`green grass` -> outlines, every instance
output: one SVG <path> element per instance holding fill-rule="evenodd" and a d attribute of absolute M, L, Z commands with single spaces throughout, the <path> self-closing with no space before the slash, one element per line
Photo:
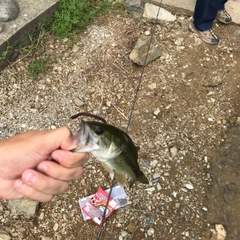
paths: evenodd
<path fill-rule="evenodd" d="M 27 69 L 28 75 L 30 75 L 35 81 L 39 73 L 42 73 L 46 71 L 46 70 L 49 66 L 48 61 L 45 59 L 40 59 L 42 58 L 35 60 L 34 60 L 30 63 Z"/>
<path fill-rule="evenodd" d="M 68 37 L 76 32 L 80 32 L 83 30 L 93 21 L 94 17 L 104 14 L 106 14 L 109 10 L 113 9 L 112 3 L 108 0 L 59 0 L 59 7 L 50 21 L 50 29 L 56 36 L 61 37 Z"/>

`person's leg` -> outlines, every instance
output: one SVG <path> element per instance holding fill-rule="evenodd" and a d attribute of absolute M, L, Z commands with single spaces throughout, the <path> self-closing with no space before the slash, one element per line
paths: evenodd
<path fill-rule="evenodd" d="M 225 8 L 225 3 L 229 0 L 221 0 L 220 3 L 218 10 L 224 10 Z"/>
<path fill-rule="evenodd" d="M 195 8 L 194 17 L 194 22 L 193 22 L 195 26 L 198 30 L 203 31 L 209 30 L 212 28 L 213 22 L 217 15 L 218 11 L 220 7 L 220 0 L 197 0 Z"/>

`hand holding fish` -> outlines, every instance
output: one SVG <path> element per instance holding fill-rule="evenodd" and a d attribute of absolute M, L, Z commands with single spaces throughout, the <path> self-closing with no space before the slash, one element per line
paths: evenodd
<path fill-rule="evenodd" d="M 0 197 L 7 199 L 29 198 L 30 199 L 42 202 L 50 201 L 53 196 L 64 192 L 68 189 L 68 181 L 81 178 L 83 174 L 83 169 L 82 165 L 87 162 L 89 155 L 86 153 L 72 153 L 69 150 L 75 147 L 72 134 L 67 127 L 62 127 L 57 129 L 48 131 L 31 131 L 17 135 L 13 137 L 0 142 Z"/>

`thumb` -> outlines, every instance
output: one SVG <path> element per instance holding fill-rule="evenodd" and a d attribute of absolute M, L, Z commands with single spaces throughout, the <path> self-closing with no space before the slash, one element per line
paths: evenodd
<path fill-rule="evenodd" d="M 49 143 L 49 146 L 55 150 L 59 148 L 65 150 L 70 150 L 74 148 L 75 146 L 74 142 L 73 141 L 73 137 L 72 133 L 68 127 L 64 126 L 53 130 L 48 131 L 48 136 L 46 139 L 45 145 Z"/>

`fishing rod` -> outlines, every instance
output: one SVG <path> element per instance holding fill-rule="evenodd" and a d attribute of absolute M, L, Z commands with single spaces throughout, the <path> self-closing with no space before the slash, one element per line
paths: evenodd
<path fill-rule="evenodd" d="M 130 112 L 128 122 L 126 129 L 126 133 L 128 132 L 130 125 L 133 113 L 136 103 L 142 80 L 144 71 L 147 64 L 147 60 L 148 56 L 155 32 L 157 20 L 160 12 L 160 6 L 159 6 L 152 32 L 150 41 L 148 47 L 142 70 L 136 90 L 132 106 Z M 111 184 L 109 193 L 106 204 L 104 210 L 100 226 L 97 236 L 96 240 L 100 240 L 101 234 L 103 230 L 103 227 L 108 206 L 111 197 L 112 189 L 113 189 L 116 176 L 115 171 L 114 174 Z M 162 1 L 163 0 L 161 0 L 160 4 L 161 6 Z"/>

